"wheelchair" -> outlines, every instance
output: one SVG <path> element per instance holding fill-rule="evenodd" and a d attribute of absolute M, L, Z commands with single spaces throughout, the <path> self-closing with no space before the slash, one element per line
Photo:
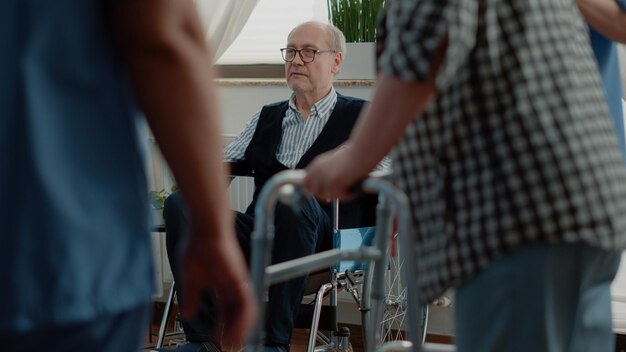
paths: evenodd
<path fill-rule="evenodd" d="M 296 328 L 309 328 L 309 333 L 306 351 L 346 350 L 346 345 L 341 343 L 341 333 L 337 323 L 337 311 L 338 295 L 340 291 L 348 292 L 360 313 L 363 332 L 363 345 L 367 347 L 370 342 L 379 345 L 386 342 L 407 340 L 408 323 L 407 314 L 408 299 L 407 289 L 400 277 L 403 265 L 403 257 L 400 251 L 396 256 L 386 256 L 386 262 L 380 266 L 386 269 L 381 271 L 384 278 L 383 291 L 376 293 L 374 282 L 374 268 L 359 260 L 344 260 L 303 272 L 297 276 L 310 275 L 304 297 L 313 297 L 310 302 L 302 304 L 296 322 Z M 333 203 L 333 248 L 344 250 L 367 248 L 375 238 L 376 229 L 386 232 L 384 236 L 390 238 L 391 229 L 392 209 L 379 203 L 379 210 L 368 215 L 379 220 L 376 227 L 349 229 L 339 229 L 339 205 L 336 199 Z M 162 347 L 167 338 L 174 338 L 182 336 L 181 331 L 167 332 L 171 308 L 176 295 L 173 283 L 170 289 L 159 329 L 156 347 Z M 279 174 L 278 180 L 285 177 L 292 183 L 286 183 L 279 193 L 283 201 L 291 202 L 285 195 L 285 189 L 291 188 L 294 194 L 302 194 L 298 190 L 299 178 L 291 179 L 289 170 Z M 255 218 L 272 219 L 274 214 L 267 214 L 267 207 L 273 208 L 271 204 L 258 198 Z M 229 163 L 231 176 L 254 176 L 243 164 Z M 424 307 L 419 318 L 420 334 L 419 340 L 424 343 L 428 310 Z M 380 316 L 372 315 L 372 298 L 377 294 L 382 295 L 381 301 Z M 255 233 L 265 226 L 256 220 Z M 366 333 L 372 328 L 376 329 L 376 334 Z M 383 197 L 379 196 L 379 202 L 387 202 Z M 272 187 L 269 181 L 265 188 Z M 292 171 L 299 175 L 301 171 Z M 397 238 L 396 233 L 391 240 Z M 253 268 L 260 266 L 252 264 Z M 291 201 L 294 206 L 298 205 Z"/>
<path fill-rule="evenodd" d="M 389 247 L 394 209 L 397 214 L 400 233 L 408 233 L 408 199 L 387 181 L 380 178 L 368 178 L 362 185 L 363 191 L 379 193 L 373 246 L 365 245 L 355 246 L 351 249 L 337 248 L 269 266 L 272 246 L 274 210 L 277 200 L 296 208 L 300 199 L 306 196 L 300 185 L 306 173 L 301 170 L 288 170 L 277 174 L 268 181 L 261 192 L 255 208 L 255 224 L 252 239 L 252 279 L 260 309 L 256 326 L 249 340 L 248 351 L 259 351 L 263 346 L 263 330 L 264 312 L 262 302 L 263 293 L 270 285 L 304 275 L 324 267 L 337 267 L 337 263 L 348 260 L 367 263 L 354 272 L 347 270 L 345 276 L 352 286 L 349 290 L 354 290 L 354 274 L 360 272 L 362 277 L 360 297 L 352 291 L 361 311 L 365 351 L 455 351 L 453 346 L 425 343 L 427 312 L 427 306 L 419 306 L 415 300 L 417 289 L 414 265 L 403 265 L 401 260 L 389 260 Z M 335 339 L 325 340 L 326 345 L 315 347 L 311 340 L 316 332 L 312 327 L 308 351 L 344 350 L 344 346 Z M 399 254 L 409 253 L 413 243 L 409 237 L 400 235 Z M 399 280 L 392 270 L 402 273 L 404 280 Z"/>

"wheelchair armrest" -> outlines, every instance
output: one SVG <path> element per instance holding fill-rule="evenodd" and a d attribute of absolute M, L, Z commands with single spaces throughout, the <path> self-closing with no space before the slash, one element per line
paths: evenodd
<path fill-rule="evenodd" d="M 229 170 L 229 175 L 234 176 L 243 176 L 254 177 L 254 172 L 245 161 L 239 161 L 233 162 L 225 161 L 224 163 L 228 166 Z"/>

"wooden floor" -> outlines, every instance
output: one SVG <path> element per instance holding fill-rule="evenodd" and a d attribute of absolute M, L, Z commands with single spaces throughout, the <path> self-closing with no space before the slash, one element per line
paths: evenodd
<path fill-rule="evenodd" d="M 308 330 L 304 329 L 295 329 L 293 334 L 290 351 L 293 352 L 305 352 L 308 342 Z M 347 325 L 351 331 L 350 343 L 351 342 L 354 352 L 364 352 L 362 336 L 360 326 L 352 325 Z M 429 334 L 427 337 L 428 342 L 451 344 L 452 340 L 450 336 L 434 335 Z M 156 338 L 152 338 L 151 342 L 146 340 L 145 345 L 145 350 L 149 350 L 151 346 L 156 345 Z M 153 331 L 158 333 L 158 325 L 153 326 Z M 619 350 L 620 352 L 624 352 L 623 350 Z"/>
<path fill-rule="evenodd" d="M 308 330 L 304 329 L 295 329 L 292 338 L 290 352 L 305 352 L 308 344 Z M 351 335 L 350 339 L 354 352 L 363 352 L 363 348 L 361 331 L 359 326 L 354 326 L 348 325 L 351 330 Z M 159 326 L 157 324 L 152 326 L 152 331 L 154 336 L 150 338 L 147 333 L 144 345 L 144 350 L 148 350 L 156 344 L 156 333 L 158 333 Z"/>
<path fill-rule="evenodd" d="M 308 330 L 304 329 L 295 329 L 293 334 L 291 346 L 291 352 L 305 352 L 308 341 Z M 362 334 L 360 326 L 356 325 L 342 325 L 350 328 L 351 332 L 350 340 L 355 352 L 364 352 L 362 341 Z M 143 351 L 149 351 L 151 347 L 156 344 L 156 335 L 158 332 L 160 315 L 159 313 L 158 318 L 154 318 L 152 324 L 151 329 L 152 337 L 150 337 L 148 331 L 146 331 L 143 347 L 145 347 Z M 427 337 L 427 341 L 436 343 L 453 344 L 452 337 L 440 335 L 428 334 Z M 616 335 L 616 344 L 615 352 L 626 352 L 626 335 Z M 158 309 L 155 313 L 158 313 Z"/>
<path fill-rule="evenodd" d="M 153 313 L 152 325 L 149 333 L 147 330 L 146 332 L 143 346 L 145 347 L 144 351 L 148 350 L 156 344 L 157 336 L 163 307 L 162 304 L 155 304 L 155 309 Z M 308 329 L 295 329 L 292 338 L 290 352 L 305 352 L 308 342 Z M 340 327 L 345 326 L 350 328 L 350 340 L 354 352 L 363 352 L 364 350 L 362 340 L 363 342 L 361 327 L 360 325 L 340 324 Z M 427 334 L 427 342 L 431 342 L 451 344 L 453 339 L 449 336 L 435 335 Z M 173 318 L 171 318 L 168 326 L 170 331 L 173 329 Z"/>

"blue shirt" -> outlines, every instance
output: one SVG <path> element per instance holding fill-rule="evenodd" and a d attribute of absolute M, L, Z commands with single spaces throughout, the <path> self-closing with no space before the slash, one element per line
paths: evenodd
<path fill-rule="evenodd" d="M 624 129 L 624 118 L 622 110 L 622 88 L 620 78 L 617 49 L 616 44 L 612 41 L 590 27 L 590 37 L 592 46 L 598 66 L 599 72 L 601 76 L 603 85 L 603 90 L 613 118 L 615 127 L 623 157 L 626 158 L 626 141 Z M 619 4 L 624 8 L 626 1 L 622 0 Z"/>
<path fill-rule="evenodd" d="M 120 61 L 116 54 L 104 13 L 104 1 L 90 0 L 39 1 L 35 0 L 8 0 L 0 2 L 0 169 L 0 279 L 2 283 L 0 305 L 0 332 L 26 332 L 37 328 L 88 321 L 103 315 L 115 314 L 149 302 L 153 288 L 150 245 L 148 233 L 148 205 L 146 180 L 137 125 L 141 117 L 136 107 Z"/>

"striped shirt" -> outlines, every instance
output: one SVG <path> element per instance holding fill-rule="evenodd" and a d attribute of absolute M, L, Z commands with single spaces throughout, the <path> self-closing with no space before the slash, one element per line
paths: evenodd
<path fill-rule="evenodd" d="M 581 243 L 610 251 L 626 248 L 626 172 L 587 36 L 587 29 L 574 2 L 567 0 L 509 0 L 505 1 L 427 0 L 394 0 L 389 3 L 388 11 L 380 31 L 379 68 L 386 75 L 409 81 L 421 81 L 427 77 L 432 59 L 442 39 L 447 36 L 448 50 L 435 80 L 439 94 L 422 115 L 412 121 L 392 153 L 397 184 L 409 196 L 412 220 L 411 235 L 417 244 L 410 256 L 417 266 L 420 300 L 426 302 L 443 293 L 446 288 L 464 283 L 499 257 L 516 248 L 534 244 Z"/>
<path fill-rule="evenodd" d="M 302 157 L 316 140 L 330 117 L 337 101 L 337 94 L 334 88 L 331 87 L 331 91 L 323 98 L 313 105 L 310 111 L 309 117 L 305 119 L 296 107 L 295 98 L 295 94 L 292 94 L 289 100 L 289 106 L 282 121 L 282 135 L 276 156 L 278 161 L 289 168 L 295 168 Z M 244 128 L 238 135 L 224 150 L 224 160 L 233 162 L 243 160 L 245 156 L 245 152 L 255 132 L 261 111 L 259 110 L 251 119 Z M 391 163 L 390 158 L 385 158 L 376 169 L 388 169 Z"/>

